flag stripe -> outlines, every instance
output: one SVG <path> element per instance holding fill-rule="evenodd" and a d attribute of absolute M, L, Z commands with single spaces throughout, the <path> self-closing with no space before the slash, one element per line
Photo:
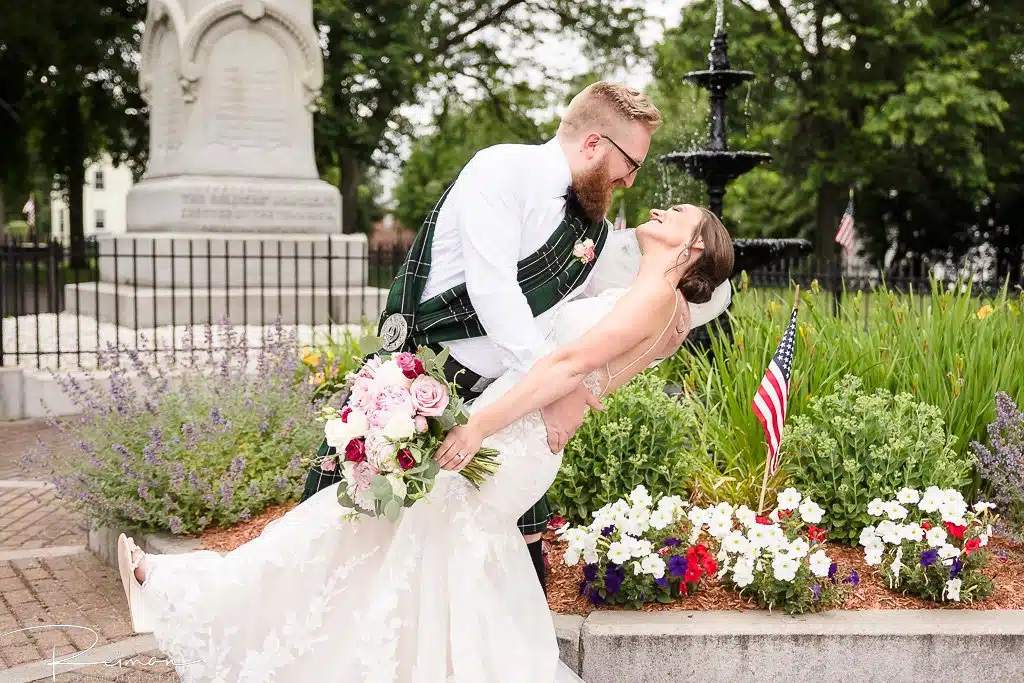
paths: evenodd
<path fill-rule="evenodd" d="M 764 431 L 767 446 L 766 470 L 770 477 L 777 471 L 780 461 L 780 450 L 784 425 L 788 410 L 788 401 L 790 386 L 790 377 L 795 341 L 797 309 L 794 308 L 780 344 L 768 365 L 752 401 L 752 408 Z"/>

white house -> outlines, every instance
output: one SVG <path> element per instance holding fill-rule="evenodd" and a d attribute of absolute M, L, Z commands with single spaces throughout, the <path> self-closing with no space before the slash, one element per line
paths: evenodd
<path fill-rule="evenodd" d="M 85 176 L 86 180 L 83 190 L 84 233 L 86 236 L 124 233 L 126 229 L 126 200 L 127 194 L 133 183 L 131 172 L 126 165 L 115 167 L 108 155 L 104 154 L 102 158 L 87 167 Z M 58 193 L 51 193 L 51 216 L 53 237 L 66 244 L 69 240 L 70 215 L 67 199 Z"/>

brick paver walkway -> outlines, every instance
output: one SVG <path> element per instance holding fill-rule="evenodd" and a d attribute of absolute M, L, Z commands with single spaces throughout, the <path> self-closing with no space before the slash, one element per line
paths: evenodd
<path fill-rule="evenodd" d="M 55 436 L 42 421 L 0 423 L 0 682 L 27 683 L 54 681 L 65 683 L 172 683 L 180 680 L 148 636 L 133 634 L 128 619 L 127 608 L 117 572 L 86 550 L 87 528 L 84 520 L 60 507 L 51 488 L 39 487 L 17 463 L 22 453 L 36 443 L 37 435 Z M 79 662 L 109 662 L 78 668 L 69 666 L 74 660 L 56 666 L 53 678 L 47 663 L 77 653 Z"/>

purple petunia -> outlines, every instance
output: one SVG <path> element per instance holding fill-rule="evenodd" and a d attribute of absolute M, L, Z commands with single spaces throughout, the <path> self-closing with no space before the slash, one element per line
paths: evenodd
<path fill-rule="evenodd" d="M 663 543 L 664 547 L 677 547 L 683 544 L 682 543 L 681 540 L 675 537 L 671 537 L 666 539 Z"/>
<path fill-rule="evenodd" d="M 655 580 L 655 584 L 659 587 L 663 589 L 668 589 L 668 581 L 667 577 L 663 577 Z"/>
<path fill-rule="evenodd" d="M 951 567 L 950 576 L 951 579 L 955 579 L 959 575 L 963 568 L 963 561 L 959 558 L 955 558 L 952 563 Z"/>
<path fill-rule="evenodd" d="M 598 565 L 594 564 L 585 564 L 583 568 L 583 575 L 585 580 L 589 582 L 595 580 L 597 575 Z"/>
<path fill-rule="evenodd" d="M 590 603 L 595 606 L 599 606 L 605 604 L 605 599 L 601 597 L 601 595 L 595 591 L 590 593 L 589 598 Z"/>
<path fill-rule="evenodd" d="M 859 586 L 859 575 L 855 569 L 852 569 L 848 577 L 844 581 L 844 583 L 848 583 L 854 586 Z"/>
<path fill-rule="evenodd" d="M 603 537 L 611 537 L 615 530 L 615 525 L 609 525 L 600 532 Z"/>
<path fill-rule="evenodd" d="M 607 568 L 605 574 L 605 587 L 608 593 L 616 593 L 620 590 L 625 578 L 625 568 L 620 565 L 611 564 Z"/>
<path fill-rule="evenodd" d="M 814 601 L 819 601 L 822 588 L 820 584 L 814 584 L 811 588 L 812 593 Z"/>
<path fill-rule="evenodd" d="M 922 552 L 920 560 L 920 565 L 925 568 L 929 567 L 937 561 L 938 555 L 938 550 L 933 548 L 934 549 L 929 549 Z"/>
<path fill-rule="evenodd" d="M 835 583 L 835 577 L 838 570 L 838 566 L 836 562 L 832 562 L 829 568 L 828 573 L 828 578 L 833 580 L 833 583 Z"/>
<path fill-rule="evenodd" d="M 674 555 L 669 558 L 668 567 L 669 572 L 671 575 L 680 577 L 685 575 L 688 565 L 686 558 L 678 555 Z"/>

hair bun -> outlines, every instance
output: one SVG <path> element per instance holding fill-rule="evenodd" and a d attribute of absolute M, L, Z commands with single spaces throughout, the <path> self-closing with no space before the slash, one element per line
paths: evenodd
<path fill-rule="evenodd" d="M 715 288 L 711 281 L 707 278 L 699 275 L 684 276 L 680 282 L 678 288 L 685 298 L 689 303 L 700 304 L 707 303 L 711 298 Z"/>

